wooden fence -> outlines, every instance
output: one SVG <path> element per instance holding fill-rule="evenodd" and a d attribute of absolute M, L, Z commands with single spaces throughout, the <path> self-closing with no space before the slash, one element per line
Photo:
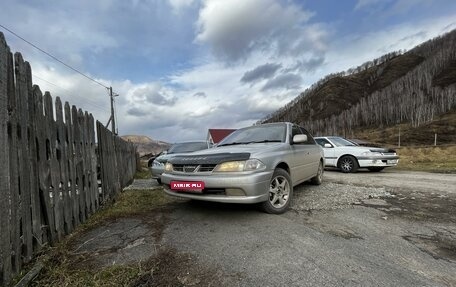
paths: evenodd
<path fill-rule="evenodd" d="M 59 96 L 55 100 L 55 107 L 49 91 L 43 95 L 38 86 L 32 84 L 32 76 L 30 64 L 24 61 L 20 53 L 12 55 L 2 33 L 0 33 L 0 285 L 8 283 L 13 275 L 21 270 L 22 265 L 30 261 L 43 246 L 55 243 L 71 232 L 99 208 L 101 204 L 113 197 L 133 178 L 136 167 L 136 148 L 113 134 L 97 122 L 98 144 L 95 137 L 95 123 L 92 115 L 66 103 L 63 107 Z M 97 184 L 101 178 L 101 190 Z"/>

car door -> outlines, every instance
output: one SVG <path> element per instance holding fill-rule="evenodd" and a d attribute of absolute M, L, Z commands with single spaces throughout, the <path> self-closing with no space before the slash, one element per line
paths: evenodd
<path fill-rule="evenodd" d="M 323 148 L 325 159 L 325 165 L 328 166 L 336 166 L 336 163 L 337 157 L 335 154 L 335 149 L 333 144 L 325 138 L 319 138 L 314 140 Z M 324 145 L 330 145 L 330 147 Z"/>
<path fill-rule="evenodd" d="M 292 178 L 293 184 L 297 184 L 314 176 L 318 167 L 319 157 L 318 147 L 309 133 L 297 125 L 293 125 L 292 128 L 290 141 L 291 145 L 291 149 L 292 155 L 290 161 L 291 176 Z M 308 138 L 307 142 L 301 143 L 293 143 L 292 140 L 294 136 L 299 134 L 306 134 Z"/>

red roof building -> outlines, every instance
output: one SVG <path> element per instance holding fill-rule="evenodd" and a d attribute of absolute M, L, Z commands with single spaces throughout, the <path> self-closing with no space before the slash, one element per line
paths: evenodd
<path fill-rule="evenodd" d="M 209 129 L 207 138 L 208 142 L 212 143 L 213 144 L 217 144 L 227 136 L 236 130 L 234 129 Z"/>

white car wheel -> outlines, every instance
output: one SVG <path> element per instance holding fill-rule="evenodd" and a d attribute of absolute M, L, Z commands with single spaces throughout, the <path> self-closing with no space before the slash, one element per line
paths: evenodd
<path fill-rule="evenodd" d="M 338 165 L 339 169 L 340 168 L 342 172 L 347 173 L 349 173 L 356 172 L 358 168 L 358 164 L 355 158 L 351 156 L 344 156 L 339 160 Z"/>

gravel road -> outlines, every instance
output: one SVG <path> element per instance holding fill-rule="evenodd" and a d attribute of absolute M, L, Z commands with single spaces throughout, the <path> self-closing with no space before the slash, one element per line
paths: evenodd
<path fill-rule="evenodd" d="M 197 282 L 201 285 L 211 285 L 213 281 L 226 286 L 456 286 L 456 196 L 455 192 L 456 176 L 452 175 L 390 171 L 378 173 L 343 174 L 333 171 L 325 171 L 324 182 L 320 187 L 304 184 L 295 188 L 295 197 L 291 211 L 281 215 L 270 215 L 259 212 L 255 207 L 187 201 L 179 202 L 170 216 L 170 222 L 163 234 L 162 245 L 174 248 L 180 252 L 191 255 L 196 265 L 211 267 L 212 281 L 195 279 L 190 282 Z"/>
<path fill-rule="evenodd" d="M 281 215 L 265 214 L 252 205 L 239 205 L 181 200 L 176 201 L 141 217 L 125 217 L 105 224 L 87 233 L 76 241 L 74 253 L 87 256 L 89 261 L 102 266 L 110 266 L 114 264 L 141 264 L 146 261 L 154 263 L 151 272 L 140 277 L 132 286 L 363 286 L 456 286 L 456 175 L 398 171 L 391 169 L 380 173 L 360 172 L 353 174 L 344 174 L 337 171 L 325 171 L 323 185 L 302 184 L 294 188 L 294 199 L 288 212 Z M 162 189 L 155 180 L 135 180 L 129 189 L 163 193 Z"/>

